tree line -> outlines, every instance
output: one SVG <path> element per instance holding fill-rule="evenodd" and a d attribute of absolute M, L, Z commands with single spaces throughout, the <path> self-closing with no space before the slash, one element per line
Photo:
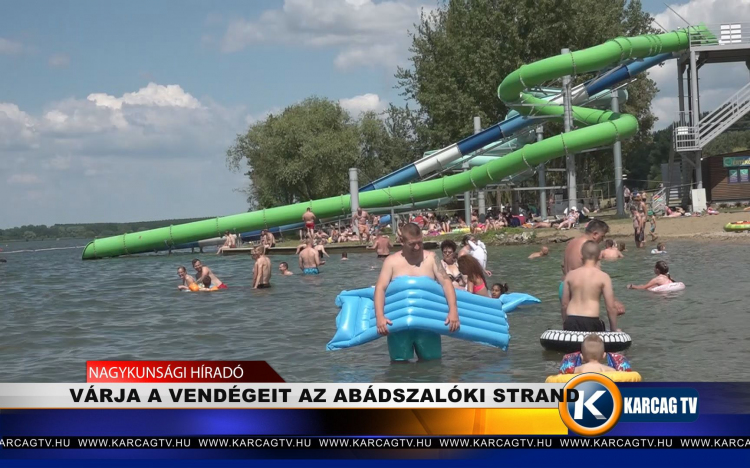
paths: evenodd
<path fill-rule="evenodd" d="M 78 224 L 56 224 L 51 226 L 41 225 L 27 225 L 6 229 L 0 229 L 0 241 L 35 240 L 43 240 L 71 238 L 89 239 L 112 236 L 136 232 L 179 224 L 202 220 L 202 218 L 182 219 L 149 221 L 126 223 L 100 223 Z"/>

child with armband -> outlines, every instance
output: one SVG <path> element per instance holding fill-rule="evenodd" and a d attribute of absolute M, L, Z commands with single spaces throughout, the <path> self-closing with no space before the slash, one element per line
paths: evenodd
<path fill-rule="evenodd" d="M 607 362 L 607 357 L 603 341 L 599 335 L 593 333 L 586 336 L 581 347 L 581 356 L 583 364 L 575 368 L 574 374 L 593 372 L 597 373 L 606 372 L 615 372 L 617 370 L 600 362 Z"/>

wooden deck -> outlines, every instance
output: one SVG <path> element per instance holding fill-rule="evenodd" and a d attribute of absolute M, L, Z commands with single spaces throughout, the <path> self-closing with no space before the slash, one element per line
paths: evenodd
<path fill-rule="evenodd" d="M 325 251 L 331 255 L 347 252 L 348 254 L 357 253 L 375 254 L 374 249 L 368 249 L 363 245 L 348 245 L 326 244 Z M 223 250 L 221 256 L 242 255 L 250 255 L 256 246 L 252 247 L 243 247 Z M 268 255 L 296 255 L 296 247 L 275 247 L 270 249 L 265 253 Z M 435 250 L 439 248 L 439 243 L 432 241 L 423 242 L 425 250 Z M 394 244 L 393 253 L 401 248 L 401 244 Z"/>

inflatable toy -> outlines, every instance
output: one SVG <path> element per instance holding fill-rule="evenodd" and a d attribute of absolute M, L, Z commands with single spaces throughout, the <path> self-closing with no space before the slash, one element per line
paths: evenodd
<path fill-rule="evenodd" d="M 188 286 L 190 291 L 194 292 L 199 291 L 200 288 L 199 287 L 197 283 L 192 283 Z"/>
<path fill-rule="evenodd" d="M 600 374 L 615 382 L 641 382 L 642 380 L 641 375 L 637 372 L 604 372 Z M 545 383 L 566 383 L 581 374 L 557 374 L 559 375 L 547 376 Z"/>
<path fill-rule="evenodd" d="M 668 252 L 666 251 L 660 251 L 656 249 L 652 249 L 651 252 L 651 254 L 665 254 Z"/>
<path fill-rule="evenodd" d="M 680 282 L 673 282 L 662 285 L 656 286 L 648 289 L 649 291 L 654 292 L 667 292 L 680 291 L 685 289 L 684 283 Z"/>
<path fill-rule="evenodd" d="M 560 368 L 560 374 L 573 374 L 575 368 L 581 366 L 583 363 L 580 351 L 564 355 Z M 607 365 L 615 369 L 619 372 L 629 372 L 632 370 L 628 359 L 624 355 L 616 353 L 606 353 L 607 359 Z"/>
<path fill-rule="evenodd" d="M 471 294 L 465 291 L 456 291 L 458 309 L 461 325 L 459 330 L 451 333 L 445 323 L 448 307 L 441 285 L 431 279 L 423 277 L 400 277 L 393 280 L 386 290 L 385 315 L 393 323 L 389 327 L 389 349 L 393 360 L 410 359 L 415 347 L 420 358 L 426 359 L 426 355 L 439 357 L 440 351 L 437 347 L 440 342 L 439 335 L 445 335 L 495 347 L 506 349 L 510 338 L 506 314 L 522 305 L 540 303 L 539 299 L 523 293 L 507 293 L 497 299 Z M 374 287 L 355 290 L 343 291 L 336 299 L 336 305 L 341 309 L 336 319 L 337 331 L 327 346 L 328 351 L 357 346 L 381 337 L 377 332 L 373 298 Z"/>
<path fill-rule="evenodd" d="M 738 221 L 736 222 L 731 222 L 725 225 L 724 230 L 730 232 L 736 231 L 737 232 L 750 230 L 750 221 Z"/>
<path fill-rule="evenodd" d="M 630 347 L 632 343 L 631 338 L 627 333 L 621 332 L 587 332 L 556 330 L 547 330 L 540 336 L 540 342 L 543 347 L 548 350 L 569 353 L 580 351 L 581 344 L 586 336 L 592 333 L 598 334 L 604 342 L 606 352 L 618 352 L 626 349 Z"/>

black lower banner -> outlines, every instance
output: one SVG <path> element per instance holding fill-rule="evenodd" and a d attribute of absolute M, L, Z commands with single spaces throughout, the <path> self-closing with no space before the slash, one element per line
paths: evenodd
<path fill-rule="evenodd" d="M 675 449 L 750 448 L 750 437 L 603 437 L 593 438 L 553 436 L 547 437 L 493 437 L 489 436 L 443 437 L 372 437 L 311 437 L 273 436 L 186 437 L 49 437 L 5 436 L 0 439 L 0 449 L 157 449 L 212 449 L 216 450 L 233 449 L 348 449 L 352 450 L 363 449 L 511 449 L 602 449 L 610 448 Z"/>

